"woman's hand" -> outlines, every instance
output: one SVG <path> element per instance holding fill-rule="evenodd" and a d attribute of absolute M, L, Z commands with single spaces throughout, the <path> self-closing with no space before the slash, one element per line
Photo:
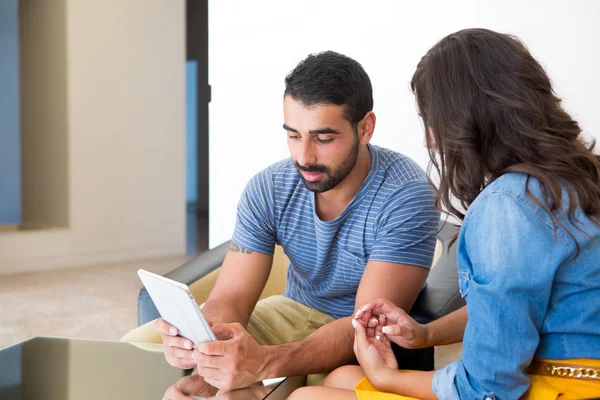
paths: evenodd
<path fill-rule="evenodd" d="M 377 385 L 389 378 L 397 372 L 398 365 L 394 354 L 391 348 L 391 343 L 381 331 L 383 326 L 379 325 L 374 328 L 366 328 L 361 324 L 353 320 L 353 325 L 355 328 L 354 352 L 366 376 L 372 384 Z"/>
<path fill-rule="evenodd" d="M 399 308 L 389 301 L 384 299 L 377 299 L 366 304 L 360 307 L 354 318 L 360 325 L 368 329 L 373 329 L 384 321 L 381 332 L 391 341 L 402 347 L 410 349 L 424 348 L 430 346 L 430 334 L 427 325 L 423 325 L 418 323 L 413 319 L 403 310 Z M 375 321 L 378 321 L 376 325 Z"/>

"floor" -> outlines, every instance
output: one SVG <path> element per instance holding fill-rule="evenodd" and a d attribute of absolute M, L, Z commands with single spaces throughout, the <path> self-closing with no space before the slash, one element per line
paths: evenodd
<path fill-rule="evenodd" d="M 187 256 L 97 266 L 30 274 L 23 274 L 4 277 L 0 277 L 0 349 L 34 336 L 57 336 L 117 340 L 137 325 L 137 298 L 141 285 L 136 273 L 137 269 L 143 268 L 156 273 L 163 274 L 181 265 L 191 257 L 208 247 L 207 222 L 206 216 L 196 216 L 193 212 L 189 212 L 187 217 L 188 231 Z"/>

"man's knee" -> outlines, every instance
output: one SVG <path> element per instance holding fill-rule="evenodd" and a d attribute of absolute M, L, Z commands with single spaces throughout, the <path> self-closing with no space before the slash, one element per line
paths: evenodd
<path fill-rule="evenodd" d="M 157 320 L 153 320 L 145 324 L 133 329 L 124 335 L 120 340 L 126 342 L 154 343 L 160 344 L 162 341 L 160 334 L 155 326 Z"/>

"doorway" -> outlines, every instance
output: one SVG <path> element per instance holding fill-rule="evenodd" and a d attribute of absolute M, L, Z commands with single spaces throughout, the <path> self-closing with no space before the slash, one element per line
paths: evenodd
<path fill-rule="evenodd" d="M 209 214 L 209 162 L 208 107 L 210 100 L 210 87 L 208 83 L 208 0 L 186 0 L 186 113 L 186 195 L 187 209 L 186 222 L 187 254 L 192 256 L 208 249 Z"/>

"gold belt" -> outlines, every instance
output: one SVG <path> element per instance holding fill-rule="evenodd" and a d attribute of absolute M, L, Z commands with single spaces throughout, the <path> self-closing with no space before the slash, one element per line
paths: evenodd
<path fill-rule="evenodd" d="M 576 379 L 585 380 L 600 381 L 600 369 L 587 366 L 549 362 L 534 360 L 527 370 L 528 374 L 540 375 Z"/>

